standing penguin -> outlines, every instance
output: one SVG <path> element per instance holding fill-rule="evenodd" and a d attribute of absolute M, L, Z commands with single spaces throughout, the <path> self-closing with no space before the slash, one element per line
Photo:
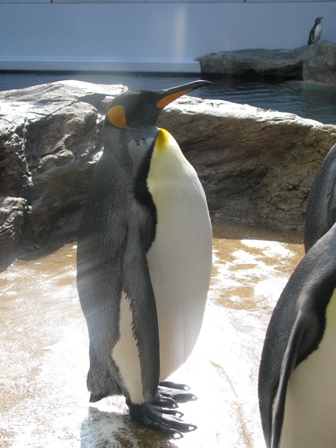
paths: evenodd
<path fill-rule="evenodd" d="M 317 42 L 320 38 L 322 31 L 322 26 L 321 22 L 323 17 L 318 17 L 317 19 L 316 17 L 315 23 L 313 27 L 310 32 L 308 41 L 308 45 L 310 45 Z"/>
<path fill-rule="evenodd" d="M 306 252 L 314 245 L 316 241 L 324 235 L 333 225 L 336 221 L 336 145 L 334 145 L 328 153 L 319 170 L 313 182 L 308 196 L 305 221 L 304 236 L 304 243 Z"/>
<path fill-rule="evenodd" d="M 332 228 L 321 238 L 313 246 L 298 265 L 283 291 L 275 308 L 267 331 L 262 354 L 259 375 L 259 403 L 264 437 L 268 448 L 334 448 L 336 444 L 336 427 L 335 423 L 336 403 L 335 375 L 336 369 L 336 223 Z"/>
<path fill-rule="evenodd" d="M 77 264 L 77 284 L 81 306 L 87 322 L 90 342 L 90 367 L 87 380 L 91 403 L 109 395 L 124 394 L 131 417 L 148 427 L 170 434 L 193 430 L 195 426 L 182 421 L 178 412 L 171 408 L 177 407 L 175 400 L 195 397 L 182 391 L 166 390 L 174 399 L 167 397 L 158 385 L 186 361 L 194 346 L 201 328 L 210 278 L 212 259 L 212 231 L 205 195 L 195 170 L 183 155 L 177 143 L 168 131 L 155 126 L 158 115 L 164 107 L 182 95 L 209 84 L 207 81 L 196 81 L 177 87 L 159 91 L 128 91 L 116 97 L 112 102 L 105 118 L 103 134 L 104 152 L 95 169 L 83 214 L 78 237 Z"/>

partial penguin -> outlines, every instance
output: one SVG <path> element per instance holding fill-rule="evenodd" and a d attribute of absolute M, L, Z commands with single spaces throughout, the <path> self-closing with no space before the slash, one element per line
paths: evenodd
<path fill-rule="evenodd" d="M 88 327 L 90 343 L 90 366 L 87 383 L 93 402 L 110 395 L 124 394 L 131 417 L 148 427 L 170 434 L 193 430 L 196 426 L 182 421 L 177 411 L 175 399 L 194 399 L 193 395 L 183 391 L 168 389 L 173 385 L 166 383 L 167 389 L 162 389 L 159 382 L 165 379 L 187 360 L 197 340 L 202 324 L 212 265 L 212 232 L 205 194 L 195 170 L 183 155 L 176 141 L 167 130 L 156 127 L 156 121 L 161 110 L 180 96 L 209 84 L 207 81 L 196 81 L 181 86 L 159 91 L 128 91 L 116 97 L 112 102 L 105 118 L 103 134 L 104 152 L 95 169 L 83 214 L 78 236 L 77 265 L 77 284 L 80 301 Z"/>
<path fill-rule="evenodd" d="M 304 243 L 306 252 L 313 246 L 315 242 L 325 234 L 333 225 L 336 221 L 336 145 L 334 145 L 329 152 L 326 157 L 313 181 L 308 197 L 307 202 L 304 233 Z"/>
<path fill-rule="evenodd" d="M 307 253 L 294 271 L 282 293 L 272 315 L 267 331 L 261 358 L 258 389 L 260 413 L 265 440 L 268 448 L 331 448 L 336 446 L 336 427 L 334 419 L 336 408 L 335 374 L 336 368 L 336 226 L 334 216 L 335 155 L 336 147 L 333 147 L 326 158 L 313 184 L 307 209 L 307 223 L 305 231 Z"/>

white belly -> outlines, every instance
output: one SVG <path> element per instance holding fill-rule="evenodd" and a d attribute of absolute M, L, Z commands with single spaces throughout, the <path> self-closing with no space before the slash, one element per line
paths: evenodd
<path fill-rule="evenodd" d="M 336 448 L 336 324 L 336 299 L 334 294 L 327 311 L 327 326 L 324 337 L 321 342 L 318 350 L 313 353 L 295 369 L 289 381 L 287 393 L 284 423 L 282 428 L 280 448 Z"/>
<path fill-rule="evenodd" d="M 320 24 L 318 24 L 315 30 L 314 37 L 314 42 L 317 42 L 320 38 L 322 31 L 322 25 Z"/>
<path fill-rule="evenodd" d="M 169 170 L 172 177 L 166 173 L 157 173 L 158 168 L 154 160 L 151 167 L 160 178 L 158 182 L 150 176 L 149 188 L 157 208 L 157 215 L 158 221 L 155 240 L 147 255 L 148 264 L 156 301 L 158 316 L 160 344 L 160 380 L 165 379 L 186 361 L 196 343 L 202 324 L 207 294 L 210 280 L 212 260 L 212 237 L 211 226 L 204 192 L 196 173 L 181 153 L 178 157 L 183 169 L 179 173 Z"/>

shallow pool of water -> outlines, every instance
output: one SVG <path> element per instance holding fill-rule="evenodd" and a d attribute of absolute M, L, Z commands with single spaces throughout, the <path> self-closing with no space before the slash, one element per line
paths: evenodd
<path fill-rule="evenodd" d="M 192 93 L 193 96 L 197 96 L 202 98 L 221 99 L 242 104 L 248 104 L 262 108 L 294 113 L 303 117 L 313 119 L 326 124 L 336 124 L 336 87 L 330 87 L 311 85 L 296 81 L 286 82 L 267 82 L 240 80 L 235 78 L 203 76 L 203 78 L 212 81 L 212 85 L 201 89 Z M 123 84 L 132 89 L 147 89 L 152 90 L 166 88 L 199 79 L 199 75 L 177 74 L 144 74 L 130 73 L 124 74 L 110 73 L 14 73 L 0 72 L 0 90 L 6 90 L 22 88 L 45 83 L 68 79 L 75 79 L 94 83 L 109 84 Z"/>
<path fill-rule="evenodd" d="M 28 448 L 32 447 L 65 448 L 73 447 L 90 448 L 265 448 L 260 425 L 257 395 L 257 379 L 260 355 L 267 325 L 277 299 L 291 273 L 303 255 L 303 248 L 300 242 L 247 229 L 224 226 L 214 226 L 213 250 L 214 258 L 211 286 L 201 335 L 190 358 L 172 377 L 174 381 L 188 383 L 199 400 L 179 406 L 186 420 L 198 425 L 198 429 L 178 440 L 168 439 L 131 421 L 123 397 L 111 397 L 89 405 L 86 387 L 86 375 L 88 367 L 88 337 L 77 294 L 75 280 L 76 244 L 70 244 L 47 256 L 33 261 L 18 260 L 0 275 L 0 448 Z"/>

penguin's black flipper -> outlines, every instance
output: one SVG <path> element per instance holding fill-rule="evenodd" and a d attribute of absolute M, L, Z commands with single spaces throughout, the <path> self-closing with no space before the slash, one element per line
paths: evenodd
<path fill-rule="evenodd" d="M 181 437 L 181 433 L 195 430 L 197 426 L 180 420 L 183 414 L 173 409 L 177 407 L 176 401 L 169 395 L 163 396 L 158 389 L 158 384 L 160 371 L 158 323 L 155 298 L 146 260 L 146 252 L 143 246 L 143 238 L 140 232 L 135 232 L 132 236 L 137 242 L 135 246 L 139 249 L 134 252 L 134 246 L 126 247 L 123 266 L 125 280 L 124 284 L 126 295 L 130 298 L 133 318 L 133 331 L 137 341 L 138 350 L 141 354 L 140 361 L 142 384 L 142 390 L 150 400 L 149 403 L 135 404 L 132 400 L 132 395 L 129 389 L 127 403 L 132 418 L 146 426 L 169 435 L 177 435 Z M 180 397 L 183 393 L 192 396 L 185 391 L 185 386 L 177 385 L 180 389 L 175 390 L 175 395 Z"/>
<path fill-rule="evenodd" d="M 154 400 L 157 390 L 159 380 L 160 370 L 159 333 L 156 303 L 149 272 L 146 257 L 146 251 L 143 240 L 140 229 L 132 234 L 133 244 L 128 244 L 125 250 L 123 267 L 124 273 L 124 285 L 125 291 L 131 302 L 133 321 L 132 326 L 139 354 L 140 367 L 141 371 L 142 389 L 143 393 L 147 395 L 147 399 Z"/>
<path fill-rule="evenodd" d="M 284 415 L 286 397 L 288 382 L 296 364 L 299 350 L 306 327 L 305 320 L 303 313 L 299 312 L 291 332 L 284 355 L 281 367 L 281 369 L 278 390 L 274 403 L 273 411 L 271 443 L 271 448 L 278 448 L 279 446 Z"/>
<path fill-rule="evenodd" d="M 311 45 L 313 43 L 314 33 L 315 28 L 314 26 L 310 32 L 308 40 L 308 43 L 306 44 Z"/>
<path fill-rule="evenodd" d="M 179 418 L 184 415 L 179 412 L 174 410 L 166 409 L 156 406 L 146 404 L 140 405 L 134 405 L 127 400 L 127 404 L 129 408 L 131 417 L 142 424 L 147 427 L 171 436 L 183 437 L 181 433 L 197 430 L 197 426 L 183 421 Z"/>

